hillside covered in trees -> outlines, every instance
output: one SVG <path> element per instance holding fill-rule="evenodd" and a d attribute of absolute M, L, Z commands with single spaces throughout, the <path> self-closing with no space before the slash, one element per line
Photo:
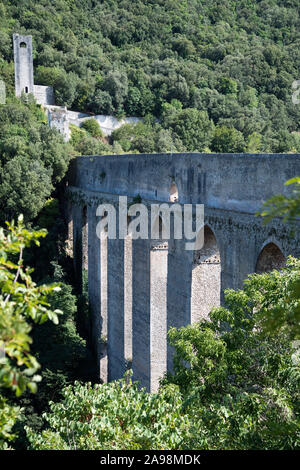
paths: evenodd
<path fill-rule="evenodd" d="M 174 373 L 163 377 L 158 393 L 148 394 L 130 379 L 130 370 L 122 380 L 100 385 L 90 347 L 90 316 L 87 291 L 87 272 L 83 272 L 83 290 L 76 285 L 72 260 L 66 245 L 66 226 L 63 214 L 65 178 L 70 160 L 77 155 L 132 152 L 204 151 L 225 152 L 300 152 L 300 106 L 292 103 L 292 83 L 300 78 L 300 25 L 298 0 L 143 0 L 0 0 L 0 79 L 6 83 L 7 98 L 0 110 L 0 449 L 279 449 L 300 449 L 300 373 L 299 350 L 292 345 L 300 340 L 300 261 L 290 257 L 285 270 L 250 275 L 242 290 L 225 291 L 226 306 L 213 309 L 209 320 L 169 331 L 168 340 L 175 350 Z M 122 117 L 136 115 L 144 119 L 136 125 L 125 125 L 106 139 L 95 120 L 87 120 L 81 128 L 72 126 L 71 142 L 65 142 L 57 130 L 49 128 L 44 112 L 31 96 L 15 97 L 12 36 L 14 32 L 33 35 L 35 83 L 54 86 L 56 103 L 78 111 Z M 295 177 L 293 197 L 276 196 L 265 208 L 267 219 L 281 215 L 288 221 L 300 216 L 300 179 Z"/>
<path fill-rule="evenodd" d="M 153 152 L 173 150 L 231 152 L 279 152 L 300 151 L 299 123 L 300 107 L 292 103 L 292 82 L 300 78 L 300 31 L 299 4 L 297 0 L 241 0 L 237 1 L 189 0 L 139 0 L 135 1 L 93 0 L 1 0 L 0 5 L 0 76 L 6 80 L 9 90 L 13 90 L 12 33 L 17 32 L 33 35 L 35 56 L 35 83 L 54 86 L 57 103 L 73 109 L 95 113 L 146 117 L 145 125 L 129 126 L 114 134 L 115 149 L 102 148 L 102 152 L 121 151 Z"/>

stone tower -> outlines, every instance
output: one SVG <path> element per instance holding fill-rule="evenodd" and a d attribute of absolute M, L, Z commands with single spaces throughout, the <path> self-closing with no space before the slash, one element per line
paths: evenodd
<path fill-rule="evenodd" d="M 30 93 L 34 94 L 33 64 L 32 47 L 32 36 L 25 36 L 17 34 L 13 34 L 14 53 L 15 75 L 15 84 L 16 96 L 21 96 L 23 90 L 25 94 Z"/>

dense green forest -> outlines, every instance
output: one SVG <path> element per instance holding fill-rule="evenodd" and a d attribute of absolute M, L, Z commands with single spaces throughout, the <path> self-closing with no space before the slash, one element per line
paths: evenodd
<path fill-rule="evenodd" d="M 89 347 L 89 312 L 86 277 L 82 292 L 75 286 L 72 260 L 66 249 L 66 229 L 63 213 L 63 197 L 66 174 L 70 160 L 77 155 L 134 152 L 203 151 L 212 152 L 300 152 L 300 106 L 292 103 L 292 83 L 300 78 L 300 28 L 298 0 L 223 0 L 122 0 L 0 0 L 0 78 L 7 85 L 7 101 L 0 108 L 0 352 L 3 347 L 7 355 L 0 357 L 0 448 L 39 449 L 300 449 L 299 361 L 290 342 L 299 338 L 300 293 L 299 260 L 291 258 L 284 271 L 250 276 L 243 290 L 226 292 L 226 307 L 212 310 L 209 321 L 169 332 L 168 339 L 176 350 L 174 373 L 163 378 L 159 393 L 150 395 L 131 382 L 130 373 L 121 381 L 103 385 L 95 384 L 94 360 Z M 75 110 L 98 114 L 142 117 L 144 121 L 134 125 L 124 125 L 107 138 L 93 119 L 79 128 L 72 126 L 72 138 L 67 144 L 57 131 L 48 127 L 45 114 L 32 97 L 14 97 L 13 32 L 33 35 L 35 83 L 54 86 L 56 103 Z M 300 180 L 294 180 L 294 196 L 289 200 L 279 196 L 269 203 L 265 213 L 269 218 L 280 215 L 293 219 L 300 215 Z M 6 226 L 5 221 L 13 219 L 16 223 Z"/>
<path fill-rule="evenodd" d="M 35 83 L 54 86 L 57 104 L 64 104 L 73 109 L 95 113 L 147 117 L 146 126 L 133 129 L 129 126 L 121 135 L 116 134 L 113 139 L 117 144 L 116 150 L 147 152 L 177 150 L 200 151 L 207 149 L 214 151 L 284 152 L 300 150 L 299 128 L 300 108 L 292 103 L 292 82 L 300 78 L 300 31 L 299 4 L 297 0 L 241 0 L 237 1 L 189 0 L 140 0 L 134 1 L 50 0 L 1 0 L 0 5 L 0 74 L 7 82 L 9 89 L 13 89 L 12 32 L 33 34 L 34 47 Z M 160 124 L 155 124 L 155 118 L 160 120 Z M 107 148 L 102 151 L 113 151 Z"/>

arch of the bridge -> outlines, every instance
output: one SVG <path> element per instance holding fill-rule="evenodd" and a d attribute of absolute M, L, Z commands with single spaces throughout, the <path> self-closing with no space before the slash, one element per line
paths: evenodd
<path fill-rule="evenodd" d="M 259 274 L 266 272 L 269 272 L 275 269 L 280 270 L 285 266 L 286 260 L 282 250 L 279 246 L 280 245 L 277 241 L 273 240 L 265 243 L 264 244 L 257 259 L 256 267 L 255 272 Z"/>

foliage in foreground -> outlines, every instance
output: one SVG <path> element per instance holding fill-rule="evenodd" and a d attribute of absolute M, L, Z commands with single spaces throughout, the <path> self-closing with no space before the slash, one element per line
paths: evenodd
<path fill-rule="evenodd" d="M 38 393 L 31 393 L 29 389 L 19 397 L 15 397 L 8 389 L 6 393 L 9 403 L 22 408 L 21 416 L 14 428 L 14 432 L 17 436 L 12 445 L 15 449 L 24 450 L 29 446 L 23 426 L 27 425 L 39 432 L 45 424 L 41 414 L 50 409 L 48 404 L 50 400 L 58 402 L 63 398 L 62 391 L 66 386 L 77 380 L 94 381 L 94 363 L 91 353 L 78 332 L 85 333 L 80 326 L 80 317 L 83 305 L 78 303 L 74 290 L 70 284 L 72 280 L 72 266 L 65 253 L 65 228 L 57 199 L 52 199 L 47 201 L 36 222 L 37 226 L 47 228 L 47 236 L 41 240 L 40 246 L 34 246 L 25 250 L 25 264 L 34 267 L 33 280 L 39 284 L 59 283 L 60 291 L 52 292 L 48 299 L 52 310 L 59 309 L 64 312 L 59 319 L 59 327 L 50 321 L 35 325 L 30 336 L 32 340 L 31 353 L 41 365 L 39 372 L 42 381 L 38 384 Z"/>
<path fill-rule="evenodd" d="M 32 323 L 43 323 L 49 319 L 58 324 L 58 314 L 62 313 L 59 309 L 52 310 L 46 298 L 53 292 L 57 291 L 61 288 L 57 284 L 41 285 L 37 286 L 31 277 L 32 270 L 25 267 L 23 257 L 25 248 L 29 246 L 32 242 L 39 245 L 39 238 L 46 236 L 46 231 L 29 231 L 24 228 L 22 215 L 20 215 L 17 226 L 13 223 L 8 224 L 8 230 L 0 229 L 0 343 L 1 353 L 0 362 L 1 366 L 0 377 L 0 389 L 4 387 L 13 390 L 19 396 L 28 389 L 34 393 L 37 388 L 37 384 L 40 380 L 40 376 L 36 373 L 40 366 L 36 359 L 30 352 Z M 16 407 L 11 407 L 0 393 L 0 448 L 6 447 L 6 440 L 12 439 L 11 430 L 20 410 Z"/>
<path fill-rule="evenodd" d="M 299 303 L 300 293 L 300 279 L 296 276 L 292 284 L 283 286 L 284 290 L 288 286 L 288 294 L 280 304 L 274 303 L 276 306 L 271 313 L 263 316 L 261 326 L 266 333 L 276 334 L 284 329 L 288 332 L 289 336 L 294 339 L 300 339 L 300 307 Z M 281 194 L 274 196 L 264 203 L 264 211 L 260 214 L 264 219 L 264 223 L 266 224 L 276 217 L 282 217 L 284 222 L 287 222 L 291 228 L 291 236 L 298 230 L 297 224 L 300 216 L 300 177 L 295 177 L 285 182 L 285 186 L 290 187 L 292 190 L 288 196 Z"/>
<path fill-rule="evenodd" d="M 244 284 L 244 290 L 227 290 L 225 295 L 227 308 L 220 307 L 212 310 L 209 321 L 186 327 L 179 330 L 173 329 L 169 330 L 169 341 L 176 349 L 174 360 L 174 376 L 169 376 L 169 381 L 178 385 L 185 399 L 185 410 L 193 417 L 198 429 L 190 447 L 205 448 L 238 449 L 292 449 L 300 447 L 300 362 L 294 349 L 290 334 L 291 326 L 299 325 L 298 315 L 300 303 L 299 293 L 294 297 L 294 286 L 300 282 L 300 261 L 290 257 L 286 269 L 258 275 L 250 275 Z M 283 327 L 276 329 L 276 334 L 269 335 L 264 328 L 264 319 L 270 316 Z"/>
<path fill-rule="evenodd" d="M 174 374 L 166 376 L 158 393 L 151 395 L 139 390 L 137 384 L 125 380 L 94 386 L 76 384 L 65 389 L 63 403 L 51 403 L 51 411 L 45 416 L 49 426 L 42 434 L 26 429 L 32 449 L 244 449 L 295 449 L 300 447 L 300 362 L 291 342 L 288 322 L 273 335 L 268 335 L 261 327 L 264 316 L 282 314 L 275 306 L 286 304 L 291 319 L 299 307 L 299 296 L 289 303 L 294 283 L 300 281 L 300 261 L 290 257 L 286 269 L 260 275 L 252 275 L 245 281 L 244 290 L 227 290 L 226 295 L 227 309 L 222 307 L 212 309 L 210 320 L 169 331 L 168 340 L 175 347 Z"/>
<path fill-rule="evenodd" d="M 61 449 L 65 450 L 74 449 L 90 450 L 101 449 L 118 450 L 135 449 L 176 449 L 182 445 L 182 439 L 189 427 L 189 418 L 182 414 L 182 399 L 176 387 L 168 386 L 162 389 L 156 394 L 149 394 L 144 390 L 140 390 L 137 383 L 132 382 L 128 375 L 121 380 L 92 387 L 90 383 L 83 385 L 77 382 L 65 389 L 63 403 L 50 403 L 51 412 L 46 415 L 50 428 L 40 434 L 27 429 L 28 436 L 32 449 L 56 450 Z"/>

